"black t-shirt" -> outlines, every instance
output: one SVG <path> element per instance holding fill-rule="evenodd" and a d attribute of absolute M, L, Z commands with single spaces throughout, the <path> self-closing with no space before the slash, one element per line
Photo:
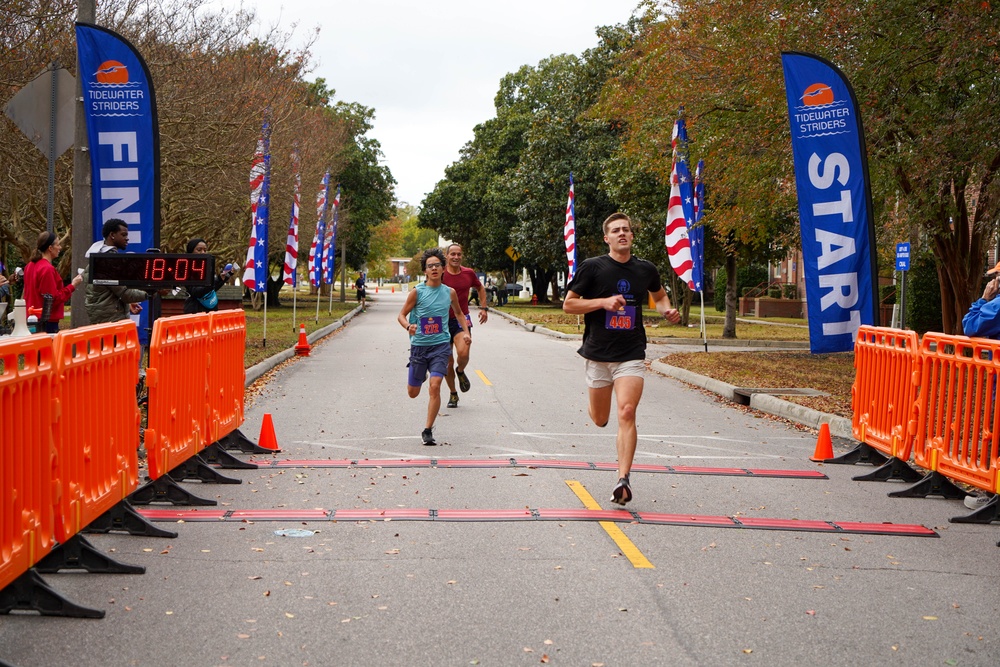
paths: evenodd
<path fill-rule="evenodd" d="M 620 294 L 626 299 L 626 308 L 624 312 L 613 313 L 600 309 L 584 315 L 585 327 L 583 342 L 577 353 L 591 361 L 614 362 L 645 359 L 646 336 L 642 320 L 642 306 L 647 303 L 649 293 L 662 289 L 658 269 L 650 262 L 632 257 L 625 263 L 619 263 L 608 254 L 584 260 L 567 289 L 586 299 L 604 298 Z"/>

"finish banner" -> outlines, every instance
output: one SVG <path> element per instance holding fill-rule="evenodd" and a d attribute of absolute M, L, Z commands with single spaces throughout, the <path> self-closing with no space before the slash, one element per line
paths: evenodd
<path fill-rule="evenodd" d="M 76 30 L 79 67 L 78 78 L 81 83 L 91 165 L 92 197 L 92 237 L 95 242 L 103 239 L 102 226 L 108 219 L 119 218 L 127 224 L 129 233 L 127 252 L 142 252 L 160 245 L 160 153 L 158 121 L 152 79 L 143 58 L 125 38 L 101 26 L 77 22 Z M 152 323 L 159 314 L 159 300 L 150 299 L 139 314 L 131 317 L 136 321 L 140 343 L 148 345 Z"/>
<path fill-rule="evenodd" d="M 861 324 L 878 326 L 877 303 L 877 274 L 870 188 L 863 130 L 853 90 L 839 69 L 824 59 L 810 54 L 784 52 L 782 57 L 798 195 L 811 353 L 853 351 L 855 337 Z"/>
<path fill-rule="evenodd" d="M 154 92 L 150 75 L 143 59 L 127 40 L 107 28 L 85 23 L 76 23 L 79 62 L 92 172 L 93 239 L 102 240 L 102 226 L 108 219 L 120 218 L 129 226 L 129 252 L 142 251 L 159 246 L 160 179 L 159 132 Z"/>

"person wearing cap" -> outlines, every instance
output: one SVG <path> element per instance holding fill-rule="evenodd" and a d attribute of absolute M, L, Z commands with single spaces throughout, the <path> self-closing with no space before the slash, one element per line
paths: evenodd
<path fill-rule="evenodd" d="M 1000 290 L 1000 262 L 986 274 L 990 279 L 983 291 L 982 297 L 972 304 L 962 322 L 964 335 L 974 337 L 1000 339 L 1000 299 L 996 298 Z M 969 509 L 977 510 L 994 501 L 996 495 L 982 491 L 967 495 L 963 502 Z M 995 397 L 995 387 L 993 391 Z"/>
<path fill-rule="evenodd" d="M 23 297 L 28 308 L 43 309 L 45 302 L 44 295 L 51 295 L 52 299 L 47 320 L 40 323 L 41 329 L 48 333 L 57 333 L 59 329 L 59 322 L 64 316 L 64 305 L 77 286 L 83 282 L 82 276 L 78 275 L 73 278 L 69 285 L 65 285 L 61 276 L 54 265 L 62 250 L 61 242 L 53 232 L 44 231 L 39 234 L 36 245 L 24 273 L 24 288 Z"/>
<path fill-rule="evenodd" d="M 962 321 L 964 334 L 969 337 L 1000 338 L 1000 299 L 995 298 L 1000 290 L 1000 262 L 987 273 L 987 277 L 991 278 L 987 284 L 980 299 L 973 303 Z"/>

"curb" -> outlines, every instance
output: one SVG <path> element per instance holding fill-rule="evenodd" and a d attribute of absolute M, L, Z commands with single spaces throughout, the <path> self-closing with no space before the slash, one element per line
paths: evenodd
<path fill-rule="evenodd" d="M 781 399 L 771 395 L 755 393 L 751 395 L 749 407 L 775 416 L 793 421 L 810 428 L 817 429 L 824 423 L 828 423 L 832 435 L 853 440 L 853 431 L 850 419 L 822 412 Z M 651 368 L 660 373 L 715 393 L 731 402 L 736 402 L 736 386 L 680 368 L 671 366 L 655 360 L 651 362 Z"/>
<path fill-rule="evenodd" d="M 294 347 L 290 347 L 275 354 L 245 370 L 245 387 L 249 387 L 254 382 L 279 364 L 295 356 Z M 311 346 L 344 326 L 362 310 L 360 305 L 339 319 L 313 332 L 306 337 Z"/>

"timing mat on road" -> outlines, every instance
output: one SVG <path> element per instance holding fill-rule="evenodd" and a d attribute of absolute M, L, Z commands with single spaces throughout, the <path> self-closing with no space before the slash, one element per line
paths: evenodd
<path fill-rule="evenodd" d="M 447 459 L 423 458 L 419 459 L 384 459 L 332 460 L 328 459 L 280 460 L 267 461 L 255 460 L 250 461 L 262 469 L 277 468 L 433 468 L 453 469 L 472 468 L 476 469 L 523 468 L 547 468 L 604 471 L 617 471 L 618 463 L 533 459 Z M 648 473 L 807 479 L 829 479 L 823 472 L 811 470 L 794 470 L 722 467 L 673 466 L 661 465 L 637 464 L 632 466 L 631 471 Z"/>
<path fill-rule="evenodd" d="M 468 522 L 555 521 L 579 521 L 633 523 L 654 525 L 794 531 L 851 534 L 889 535 L 923 537 L 940 537 L 936 532 L 921 525 L 905 524 L 810 520 L 654 513 L 623 510 L 547 509 L 325 509 L 222 510 L 202 509 L 161 509 L 135 508 L 139 513 L 151 521 L 221 522 L 292 521 L 413 521 Z"/>

